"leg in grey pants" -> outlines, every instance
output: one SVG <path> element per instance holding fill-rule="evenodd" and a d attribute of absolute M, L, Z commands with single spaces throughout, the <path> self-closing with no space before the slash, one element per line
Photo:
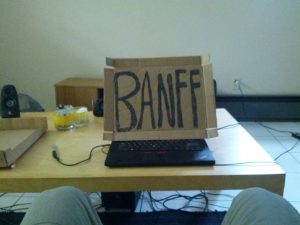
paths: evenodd
<path fill-rule="evenodd" d="M 276 194 L 270 192 L 264 189 L 258 188 L 250 188 L 243 191 L 238 195 L 236 196 L 231 205 L 223 220 L 222 225 L 300 225 L 300 215 L 296 210 L 290 203 L 280 196 Z"/>
<path fill-rule="evenodd" d="M 62 225 L 102 225 L 102 224 L 88 196 L 83 192 L 73 187 L 66 186 L 45 191 L 34 201 L 32 206 L 26 214 L 21 224 L 22 225 Z"/>
<path fill-rule="evenodd" d="M 22 225 L 40 225 L 44 224 L 53 225 L 102 225 L 100 220 L 88 197 L 84 192 L 72 187 L 62 187 L 43 192 L 34 202 L 32 206 L 25 216 L 21 224 Z M 298 212 L 285 200 L 280 196 L 272 193 L 260 188 L 251 188 L 243 191 L 234 199 L 230 208 L 226 214 L 224 219 L 221 225 L 300 225 L 300 217 Z"/>

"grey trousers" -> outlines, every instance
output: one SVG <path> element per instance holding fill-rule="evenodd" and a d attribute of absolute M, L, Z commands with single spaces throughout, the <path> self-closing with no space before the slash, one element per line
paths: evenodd
<path fill-rule="evenodd" d="M 91 202 L 88 196 L 83 192 L 78 189 L 68 186 L 48 190 L 43 192 L 42 192 L 40 196 L 35 199 L 31 207 L 25 215 L 21 225 L 102 225 L 96 211 L 93 207 Z"/>
<path fill-rule="evenodd" d="M 32 206 L 26 214 L 21 224 L 22 225 L 102 225 L 100 220 L 88 197 L 84 192 L 72 187 L 59 187 L 61 188 L 52 189 L 44 192 L 34 201 Z M 234 199 L 230 208 L 226 214 L 224 219 L 221 225 L 300 225 L 300 215 L 292 206 L 292 205 L 280 196 L 272 193 L 260 188 L 251 188 L 243 191 Z"/>

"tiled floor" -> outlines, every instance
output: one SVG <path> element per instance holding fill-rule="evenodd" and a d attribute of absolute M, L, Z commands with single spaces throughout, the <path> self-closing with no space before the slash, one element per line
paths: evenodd
<path fill-rule="evenodd" d="M 278 157 L 281 153 L 287 152 L 277 159 L 275 160 L 282 168 L 286 173 L 286 180 L 284 193 L 284 197 L 300 212 L 300 191 L 299 193 L 300 185 L 300 144 L 299 140 L 291 136 L 291 134 L 287 132 L 279 132 L 268 129 L 264 127 L 257 123 L 251 122 L 242 122 L 242 124 L 246 129 L 257 141 L 274 159 Z M 264 122 L 263 125 L 282 131 L 300 132 L 300 122 Z"/>
<path fill-rule="evenodd" d="M 282 131 L 300 132 L 300 122 L 265 122 L 261 124 L 254 122 L 241 122 L 241 124 L 264 148 L 275 160 L 281 153 L 287 152 L 276 160 L 286 173 L 286 181 L 284 193 L 284 197 L 300 212 L 300 142 L 296 139 L 288 132 L 280 132 L 264 127 L 263 125 Z M 174 200 L 166 201 L 165 205 L 170 208 L 177 209 L 189 205 L 188 210 L 202 210 L 205 205 L 205 198 L 198 197 L 204 192 L 196 191 L 169 191 L 171 192 L 162 191 L 160 192 L 152 192 L 152 198 L 161 199 L 172 195 L 175 197 L 180 194 L 181 197 Z M 1 194 L 0 192 L 0 211 L 12 209 L 22 211 L 26 211 L 35 197 L 39 195 L 39 193 L 11 193 Z M 208 199 L 208 210 L 218 210 L 223 211 L 228 209 L 234 196 L 238 194 L 239 190 L 222 190 L 218 191 L 205 191 L 205 195 Z M 149 203 L 150 199 L 148 193 L 144 191 L 143 197 L 139 202 L 136 211 L 150 211 L 152 210 Z M 91 193 L 90 196 L 95 206 L 102 205 L 98 193 Z M 188 199 L 181 196 L 198 196 L 187 205 Z M 156 209 L 160 209 L 164 207 L 159 204 L 156 204 Z M 12 208 L 8 206 L 17 205 Z"/>

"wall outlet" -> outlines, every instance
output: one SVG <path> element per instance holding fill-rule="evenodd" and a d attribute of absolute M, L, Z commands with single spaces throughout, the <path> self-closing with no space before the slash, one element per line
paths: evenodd
<path fill-rule="evenodd" d="M 240 84 L 241 86 L 240 82 L 240 79 L 236 78 L 234 78 L 233 81 L 233 90 L 240 90 Z"/>

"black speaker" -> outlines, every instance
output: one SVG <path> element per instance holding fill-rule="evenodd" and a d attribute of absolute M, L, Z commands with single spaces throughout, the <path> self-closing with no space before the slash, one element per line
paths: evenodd
<path fill-rule="evenodd" d="M 95 100 L 93 100 L 93 112 L 94 116 L 99 117 L 103 117 L 104 115 L 104 100 L 103 102 L 104 96 L 104 92 L 103 88 L 100 88 L 96 91 L 98 92 L 98 96 L 96 97 L 99 97 Z"/>
<path fill-rule="evenodd" d="M 95 99 L 97 100 L 93 101 L 93 112 L 94 116 L 99 117 L 103 117 L 104 113 L 103 104 L 103 99 Z"/>
<path fill-rule="evenodd" d="M 18 95 L 16 89 L 13 85 L 4 85 L 1 92 L 1 114 L 3 118 L 11 118 L 20 117 L 20 110 L 19 106 Z"/>
<path fill-rule="evenodd" d="M 140 197 L 141 193 L 142 192 L 102 192 L 101 195 L 102 205 L 107 211 L 117 209 L 129 210 L 132 212 L 134 212 Z"/>

